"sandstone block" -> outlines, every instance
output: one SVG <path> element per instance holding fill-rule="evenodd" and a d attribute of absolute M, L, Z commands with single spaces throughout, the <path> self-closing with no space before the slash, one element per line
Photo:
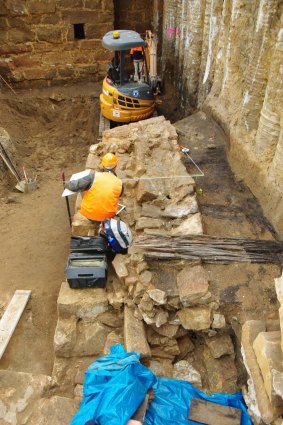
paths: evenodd
<path fill-rule="evenodd" d="M 234 348 L 233 343 L 230 336 L 228 335 L 219 335 L 210 338 L 206 338 L 206 343 L 210 350 L 213 357 L 215 358 L 219 358 L 223 356 L 224 355 L 229 355 L 234 354 Z"/>
<path fill-rule="evenodd" d="M 283 373 L 283 355 L 281 349 L 281 334 L 277 331 L 272 332 L 263 332 L 259 333 L 253 343 L 253 346 L 257 361 L 260 368 L 263 379 L 266 392 L 272 405 L 276 406 L 281 407 L 281 413 L 283 413 L 283 400 L 278 396 L 274 390 L 273 385 L 273 376 L 276 371 Z"/>
<path fill-rule="evenodd" d="M 54 13 L 56 9 L 56 0 L 30 0 L 29 3 L 29 12 L 33 14 L 41 14 Z"/>
<path fill-rule="evenodd" d="M 69 357 L 72 353 L 73 350 L 76 343 L 76 329 L 77 319 L 74 315 L 67 319 L 58 319 L 54 337 L 54 346 L 55 354 L 60 357 Z"/>
<path fill-rule="evenodd" d="M 135 228 L 137 230 L 141 230 L 147 228 L 151 229 L 152 228 L 159 228 L 163 227 L 163 221 L 159 219 L 155 218 L 144 217 L 140 217 L 137 221 Z"/>
<path fill-rule="evenodd" d="M 173 378 L 176 379 L 183 380 L 191 383 L 195 385 L 200 388 L 202 386 L 202 382 L 200 373 L 187 361 L 186 360 L 182 360 L 174 364 L 173 369 Z"/>
<path fill-rule="evenodd" d="M 28 15 L 28 12 L 27 5 L 20 0 L 8 0 L 5 5 L 12 17 L 13 16 L 24 16 Z"/>
<path fill-rule="evenodd" d="M 163 309 L 159 309 L 157 312 L 157 313 L 154 318 L 155 322 L 155 326 L 158 328 L 166 323 L 168 319 L 168 311 Z"/>
<path fill-rule="evenodd" d="M 134 314 L 132 309 L 125 307 L 124 314 L 124 335 L 125 347 L 128 352 L 135 351 L 139 352 L 143 358 L 151 356 L 151 352 L 146 338 L 144 326 L 143 322 L 135 318 Z"/>
<path fill-rule="evenodd" d="M 279 317 L 280 321 L 281 337 L 281 349 L 283 353 L 283 305 L 281 305 L 281 307 L 279 309 Z"/>
<path fill-rule="evenodd" d="M 142 203 L 141 216 L 155 218 L 159 218 L 161 215 L 161 209 L 157 206 L 148 203 L 144 203 L 143 205 Z"/>
<path fill-rule="evenodd" d="M 86 169 L 97 170 L 99 167 L 101 161 L 98 155 L 94 153 L 89 153 L 88 157 L 87 158 L 86 165 Z"/>
<path fill-rule="evenodd" d="M 77 339 L 75 347 L 72 351 L 72 355 L 80 357 L 98 355 L 102 355 L 104 349 L 105 343 L 109 330 L 106 326 L 102 325 L 98 322 L 88 323 L 90 322 L 79 322 L 77 326 Z"/>
<path fill-rule="evenodd" d="M 45 41 L 51 43 L 61 43 L 62 39 L 62 37 L 61 28 L 54 25 L 45 25 L 45 26 L 37 28 L 37 37 L 39 41 Z"/>
<path fill-rule="evenodd" d="M 201 265 L 198 265 L 194 267 L 185 267 L 177 276 L 177 285 L 179 292 L 180 300 L 182 304 L 186 307 L 194 304 L 208 292 L 209 283 L 207 274 L 205 270 Z"/>
<path fill-rule="evenodd" d="M 57 302 L 58 316 L 62 318 L 68 318 L 72 316 L 75 316 L 80 319 L 92 319 L 96 318 L 99 314 L 103 313 L 108 310 L 108 304 L 107 295 L 104 289 L 100 288 L 88 288 L 78 289 L 74 290 L 70 288 L 67 282 L 63 282 L 62 284 Z"/>
<path fill-rule="evenodd" d="M 154 303 L 152 299 L 150 297 L 148 293 L 144 293 L 144 294 L 139 304 L 139 309 L 141 312 L 145 312 L 148 313 L 153 311 L 154 307 Z"/>
<path fill-rule="evenodd" d="M 35 34 L 31 29 L 27 28 L 15 28 L 9 30 L 9 35 L 8 33 L 10 43 L 23 43 L 36 40 L 35 39 Z"/>
<path fill-rule="evenodd" d="M 164 183 L 160 180 L 140 180 L 138 184 L 136 195 L 137 202 L 141 205 L 145 202 L 150 202 L 157 198 L 159 196 L 164 194 L 165 192 Z"/>
<path fill-rule="evenodd" d="M 186 335 L 178 339 L 178 345 L 180 352 L 179 357 L 178 355 L 178 360 L 183 360 L 188 354 L 189 353 L 193 351 L 195 347 L 194 344 L 191 339 L 188 335 Z"/>
<path fill-rule="evenodd" d="M 72 224 L 72 235 L 79 236 L 88 236 L 92 233 L 96 232 L 97 228 L 97 225 L 93 224 L 79 212 L 76 212 L 73 217 Z"/>
<path fill-rule="evenodd" d="M 264 321 L 251 320 L 246 322 L 245 323 L 242 328 L 242 337 L 241 341 L 242 347 L 241 349 L 245 366 L 249 376 L 248 385 L 248 392 L 245 396 L 245 400 L 248 406 L 251 410 L 258 421 L 262 420 L 266 423 L 270 423 L 279 416 L 280 412 L 277 408 L 273 407 L 270 402 L 264 387 L 264 383 L 253 347 L 253 343 L 259 333 L 266 330 Z"/>
<path fill-rule="evenodd" d="M 178 314 L 179 317 L 182 325 L 185 329 L 198 331 L 200 330 L 204 330 L 209 328 L 211 323 L 211 319 L 210 318 L 211 314 L 209 309 L 202 307 L 193 307 L 191 308 L 185 308 L 179 311 Z"/>
<path fill-rule="evenodd" d="M 38 404 L 40 399 L 48 390 L 52 384 L 52 380 L 50 376 L 40 375 L 34 375 L 30 373 L 16 372 L 8 370 L 0 370 L 0 377 L 1 399 L 0 419 L 0 423 L 4 425 L 9 423 L 20 424 L 28 423 L 33 412 Z"/>
<path fill-rule="evenodd" d="M 283 272 L 280 278 L 275 278 L 275 287 L 278 300 L 282 306 L 283 302 Z"/>
<path fill-rule="evenodd" d="M 201 216 L 200 213 L 196 213 L 187 218 L 183 223 L 176 228 L 172 230 L 172 234 L 175 235 L 183 235 L 181 236 L 190 235 L 198 235 L 203 234 L 203 228 L 201 220 Z"/>
<path fill-rule="evenodd" d="M 103 352 L 104 355 L 106 355 L 110 353 L 110 347 L 113 346 L 114 346 L 119 343 L 123 344 L 124 343 L 124 339 L 121 333 L 117 330 L 115 331 L 113 331 L 108 334 L 106 340 Z"/>
<path fill-rule="evenodd" d="M 141 284 L 147 287 L 151 284 L 153 276 L 151 272 L 147 270 L 143 272 L 142 272 L 139 278 Z"/>
<path fill-rule="evenodd" d="M 194 214 L 198 212 L 198 206 L 197 201 L 195 196 L 191 197 L 187 197 L 185 202 L 184 204 L 172 205 L 168 205 L 165 209 L 161 214 L 163 217 L 174 218 L 182 218 L 186 217 L 190 214 Z"/>
<path fill-rule="evenodd" d="M 72 418 L 78 410 L 79 406 L 79 400 L 76 400 L 64 397 L 55 396 L 45 399 L 41 399 L 36 406 L 28 423 L 31 425 L 45 425 L 48 418 L 52 418 L 52 425 L 58 425 L 67 424 L 71 422 Z"/>
<path fill-rule="evenodd" d="M 204 345 L 203 353 L 203 357 L 205 365 L 207 372 L 206 376 L 208 381 L 209 389 L 212 392 L 218 392 L 231 393 L 235 392 L 238 388 L 237 379 L 238 381 L 238 372 L 234 360 L 232 356 L 224 356 L 220 359 L 216 359 L 211 355 L 211 351 Z"/>
<path fill-rule="evenodd" d="M 214 313 L 213 316 L 212 328 L 216 329 L 220 329 L 225 327 L 226 323 L 225 316 L 219 313 Z"/>
<path fill-rule="evenodd" d="M 165 324 L 158 327 L 154 326 L 152 328 L 159 334 L 167 337 L 170 338 L 174 337 L 177 333 L 179 328 L 179 325 L 178 325 L 166 323 Z"/>
<path fill-rule="evenodd" d="M 62 14 L 62 18 L 63 20 L 71 23 L 71 24 L 82 23 L 92 23 L 96 21 L 97 19 L 97 11 L 63 11 Z"/>
<path fill-rule="evenodd" d="M 123 282 L 124 280 L 128 275 L 128 271 L 126 265 L 126 257 L 120 254 L 117 254 L 112 262 L 112 264 L 119 279 Z"/>
<path fill-rule="evenodd" d="M 105 326 L 116 328 L 120 328 L 123 324 L 123 319 L 120 314 L 116 311 L 112 310 L 114 311 L 108 310 L 110 311 L 106 311 L 103 313 L 98 315 L 96 320 L 97 320 L 102 324 L 107 325 Z"/>
<path fill-rule="evenodd" d="M 153 301 L 155 305 L 162 305 L 166 304 L 167 297 L 165 292 L 159 289 L 151 289 L 153 290 L 148 290 L 147 292 L 149 296 Z"/>

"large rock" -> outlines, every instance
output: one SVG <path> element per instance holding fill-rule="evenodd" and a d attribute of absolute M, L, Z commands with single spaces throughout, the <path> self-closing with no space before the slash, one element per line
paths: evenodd
<path fill-rule="evenodd" d="M 62 283 L 57 303 L 58 315 L 62 318 L 68 318 L 72 316 L 75 316 L 80 319 L 92 319 L 96 318 L 99 314 L 103 313 L 108 310 L 108 302 L 107 295 L 104 289 L 100 288 L 95 288 L 71 289 L 66 281 Z"/>
<path fill-rule="evenodd" d="M 30 425 L 45 425 L 52 421 L 52 425 L 58 425 L 69 424 L 74 416 L 78 409 L 80 404 L 78 400 L 71 399 L 64 397 L 56 396 L 46 399 L 41 399 L 37 405 L 36 405 L 31 418 L 28 423 Z"/>
<path fill-rule="evenodd" d="M 211 314 L 210 309 L 202 307 L 193 307 L 191 308 L 185 308 L 179 311 L 178 314 L 182 325 L 185 329 L 198 331 L 202 330 L 209 329 L 211 322 Z"/>
<path fill-rule="evenodd" d="M 209 286 L 208 276 L 202 265 L 198 265 L 194 267 L 185 267 L 177 276 L 177 285 L 179 292 L 180 300 L 182 304 L 186 307 L 197 303 L 198 300 L 207 294 Z"/>
<path fill-rule="evenodd" d="M 233 343 L 230 336 L 228 335 L 219 335 L 209 338 L 210 337 L 206 338 L 206 343 L 210 350 L 213 357 L 215 358 L 219 358 L 223 356 L 224 355 L 229 355 L 234 354 L 234 348 Z"/>
<path fill-rule="evenodd" d="M 107 336 L 110 331 L 107 327 L 103 325 L 98 322 L 91 323 L 85 322 L 79 322 L 77 328 L 77 339 L 76 344 L 71 354 L 79 357 L 86 356 L 103 355 L 103 352 Z"/>
<path fill-rule="evenodd" d="M 178 235 L 182 236 L 189 235 L 199 235 L 203 234 L 203 228 L 201 220 L 201 216 L 199 212 L 190 216 L 181 224 L 177 227 L 173 229 L 172 229 L 171 233 L 174 235 Z"/>
<path fill-rule="evenodd" d="M 146 338 L 144 326 L 143 322 L 135 318 L 133 310 L 125 306 L 124 315 L 124 337 L 125 347 L 128 352 L 135 351 L 139 352 L 143 358 L 151 356 L 151 352 Z"/>
<path fill-rule="evenodd" d="M 234 360 L 233 356 L 224 356 L 220 359 L 216 359 L 211 355 L 211 351 L 205 345 L 203 351 L 203 356 L 205 367 L 207 372 L 206 377 L 208 381 L 209 389 L 211 392 L 215 392 L 232 393 L 240 389 L 237 384 L 238 378 L 238 372 Z"/>
<path fill-rule="evenodd" d="M 123 282 L 128 275 L 128 272 L 126 264 L 126 258 L 124 255 L 118 254 L 117 254 L 112 262 L 112 264 L 119 279 Z"/>
<path fill-rule="evenodd" d="M 186 360 L 182 360 L 174 364 L 173 369 L 173 378 L 180 380 L 183 380 L 191 383 L 198 387 L 202 387 L 202 382 L 200 373 L 187 361 Z"/>
<path fill-rule="evenodd" d="M 191 196 L 193 197 L 186 197 L 185 203 L 181 204 L 173 205 L 169 205 L 163 210 L 161 214 L 163 217 L 172 218 L 182 218 L 186 217 L 191 214 L 194 214 L 198 212 L 198 206 L 197 201 L 195 196 Z"/>
<path fill-rule="evenodd" d="M 253 349 L 253 343 L 257 336 L 261 332 L 265 332 L 266 328 L 264 321 L 251 320 L 246 322 L 245 323 L 242 328 L 242 337 L 241 342 L 242 346 L 241 348 L 244 364 L 248 373 L 249 377 L 247 384 L 248 384 L 248 391 L 244 396 L 250 412 L 258 423 L 262 420 L 266 423 L 270 423 L 280 415 L 280 409 L 277 408 L 271 405 L 269 398 L 265 390 L 264 383 L 259 365 L 258 365 L 256 356 Z"/>
<path fill-rule="evenodd" d="M 77 318 L 74 316 L 69 317 L 71 318 L 65 319 L 59 318 L 57 322 L 54 338 L 54 350 L 56 355 L 62 357 L 68 357 L 71 355 L 76 343 L 76 330 Z"/>
<path fill-rule="evenodd" d="M 137 230 L 141 230 L 146 228 L 151 229 L 156 228 L 160 228 L 164 226 L 164 222 L 161 220 L 157 218 L 144 217 L 140 217 L 137 221 L 135 228 Z"/>
<path fill-rule="evenodd" d="M 274 375 L 277 371 L 283 373 L 283 355 L 281 349 L 281 334 L 277 330 L 272 332 L 260 332 L 254 341 L 253 346 L 263 379 L 265 389 L 270 400 L 273 405 L 277 406 L 282 409 L 280 413 L 283 413 L 283 402 L 282 398 L 278 396 L 274 390 L 273 385 L 273 381 Z"/>
<path fill-rule="evenodd" d="M 16 372 L 8 370 L 0 370 L 0 421 L 1 425 L 20 424 L 28 424 L 40 400 L 48 391 L 51 385 L 52 381 L 50 376 L 40 375 L 35 375 L 28 373 Z"/>

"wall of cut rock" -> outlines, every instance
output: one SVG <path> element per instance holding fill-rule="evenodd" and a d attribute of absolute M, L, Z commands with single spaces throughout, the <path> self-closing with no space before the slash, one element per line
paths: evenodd
<path fill-rule="evenodd" d="M 113 1 L 81 0 L 5 0 L 1 3 L 0 18 L 0 74 L 14 82 L 32 82 L 88 80 L 97 81 L 105 75 L 105 64 L 111 59 L 111 54 L 102 48 L 101 39 L 106 32 L 113 29 L 114 15 Z"/>
<path fill-rule="evenodd" d="M 238 375 L 232 338 L 233 332 L 219 309 L 219 304 L 210 291 L 209 277 L 200 262 L 176 261 L 171 262 L 147 261 L 144 251 L 133 244 L 127 255 L 117 255 L 109 269 L 109 278 L 105 289 L 70 289 L 66 281 L 62 284 L 58 300 L 58 320 L 55 336 L 55 359 L 53 376 L 62 391 L 71 390 L 76 384 L 75 395 L 80 393 L 86 368 L 94 359 L 108 352 L 110 344 L 122 342 L 127 350 L 140 352 L 143 362 L 159 376 L 173 377 L 187 380 L 208 391 L 234 392 L 238 389 Z M 203 229 L 195 193 L 195 182 L 187 173 L 181 159 L 175 128 L 163 116 L 123 126 L 104 132 L 102 142 L 91 147 L 85 168 L 97 170 L 102 155 L 109 151 L 114 152 L 119 158 L 118 173 L 124 180 L 125 192 L 121 201 L 127 207 L 120 218 L 130 225 L 136 241 L 142 235 L 158 233 L 171 234 L 203 234 Z M 78 197 L 72 228 L 73 235 L 93 235 L 95 230 L 92 224 L 79 213 L 80 195 Z M 167 179 L 169 169 L 171 178 Z M 137 180 L 137 176 L 146 178 Z"/>
<path fill-rule="evenodd" d="M 209 112 L 220 123 L 230 138 L 229 160 L 237 175 L 244 180 L 261 203 L 266 215 L 279 233 L 283 234 L 283 203 L 282 199 L 283 175 L 281 164 L 283 148 L 282 135 L 283 86 L 282 79 L 283 36 L 282 21 L 282 2 L 278 0 L 252 0 L 248 1 L 238 0 L 177 0 L 164 0 L 163 17 L 163 48 L 162 63 L 163 75 L 170 76 L 180 96 L 182 109 L 189 110 L 191 106 L 202 108 Z"/>

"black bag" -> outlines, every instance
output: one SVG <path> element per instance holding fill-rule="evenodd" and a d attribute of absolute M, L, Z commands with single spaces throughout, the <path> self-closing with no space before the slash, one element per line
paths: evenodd
<path fill-rule="evenodd" d="M 70 249 L 72 253 L 80 252 L 99 253 L 107 253 L 109 249 L 109 247 L 108 242 L 106 238 L 101 236 L 89 237 L 72 236 L 71 238 Z"/>

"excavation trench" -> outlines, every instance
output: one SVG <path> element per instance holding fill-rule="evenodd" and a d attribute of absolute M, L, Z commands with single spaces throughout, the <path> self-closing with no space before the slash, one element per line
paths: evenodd
<path fill-rule="evenodd" d="M 67 291 L 70 297 L 70 290 L 65 282 L 61 288 L 61 282 L 65 280 L 64 271 L 69 248 L 70 232 L 65 204 L 61 197 L 62 187 L 61 174 L 63 170 L 69 176 L 89 165 L 88 147 L 96 143 L 99 113 L 98 98 L 100 87 L 93 84 L 46 89 L 39 91 L 19 91 L 16 97 L 5 91 L 1 94 L 1 124 L 10 135 L 18 167 L 24 165 L 27 171 L 38 175 L 39 189 L 27 196 L 13 191 L 14 182 L 3 167 L 1 177 L 2 194 L 0 207 L 2 235 L 1 254 L 1 314 L 16 289 L 32 289 L 32 297 L 0 363 L 1 369 L 53 376 L 56 382 L 55 393 L 74 398 L 74 386 L 82 384 L 84 369 L 112 343 L 123 341 L 124 309 L 135 311 L 135 320 L 143 321 L 151 355 L 146 353 L 143 362 L 159 376 L 182 377 L 182 371 L 173 366 L 182 360 L 198 371 L 199 382 L 194 382 L 207 391 L 235 392 L 247 381 L 240 352 L 241 325 L 248 319 L 264 318 L 270 320 L 275 320 L 278 308 L 273 279 L 279 276 L 279 266 L 236 263 L 225 265 L 193 264 L 194 280 L 204 273 L 209 285 L 210 296 L 205 297 L 208 291 L 204 289 L 202 303 L 181 303 L 176 292 L 176 282 L 191 265 L 185 261 L 165 262 L 144 262 L 142 252 L 133 252 L 122 260 L 130 271 L 128 280 L 118 278 L 112 266 L 103 300 L 110 305 L 97 319 L 92 319 L 98 328 L 89 341 L 84 338 L 89 318 L 76 319 L 77 344 L 64 346 L 58 335 L 58 327 L 63 335 L 70 321 L 74 322 L 73 314 L 62 315 L 60 311 Z M 178 143 L 189 147 L 191 156 L 204 173 L 204 177 L 197 177 L 194 183 L 171 183 L 157 188 L 158 194 L 152 195 L 148 188 L 142 189 L 133 183 L 127 184 L 123 201 L 128 207 L 122 218 L 133 227 L 137 238 L 146 231 L 157 232 L 170 231 L 182 224 L 182 220 L 168 216 L 163 222 L 155 211 L 164 211 L 166 204 L 182 202 L 182 196 L 177 196 L 182 190 L 191 197 L 197 197 L 204 233 L 215 236 L 269 239 L 274 239 L 273 229 L 264 218 L 256 200 L 242 182 L 235 181 L 226 160 L 227 139 L 222 131 L 212 119 L 201 112 L 174 123 L 178 133 Z M 111 130 L 99 147 L 98 155 L 109 149 L 118 153 L 120 161 L 120 174 L 128 177 L 138 171 L 150 177 L 158 167 L 167 175 L 189 172 L 195 174 L 196 170 L 193 164 L 177 150 L 177 136 L 170 124 L 159 117 L 152 124 L 140 123 Z M 190 305 L 196 305 L 204 316 L 208 310 L 222 323 L 214 326 L 210 322 L 202 328 L 185 329 L 177 319 L 176 312 Z M 147 287 L 150 278 L 150 289 L 156 288 L 167 295 L 167 304 L 154 303 L 142 288 L 137 289 L 136 276 Z M 61 299 L 58 324 L 57 303 L 59 291 Z M 92 156 L 92 169 L 98 165 L 97 157 Z M 74 291 L 75 304 L 80 302 L 78 292 Z M 72 212 L 76 213 L 75 200 L 71 199 Z M 92 350 L 94 336 L 99 349 Z M 215 345 L 220 347 L 216 354 Z M 160 166 L 161 152 L 163 160 Z"/>

